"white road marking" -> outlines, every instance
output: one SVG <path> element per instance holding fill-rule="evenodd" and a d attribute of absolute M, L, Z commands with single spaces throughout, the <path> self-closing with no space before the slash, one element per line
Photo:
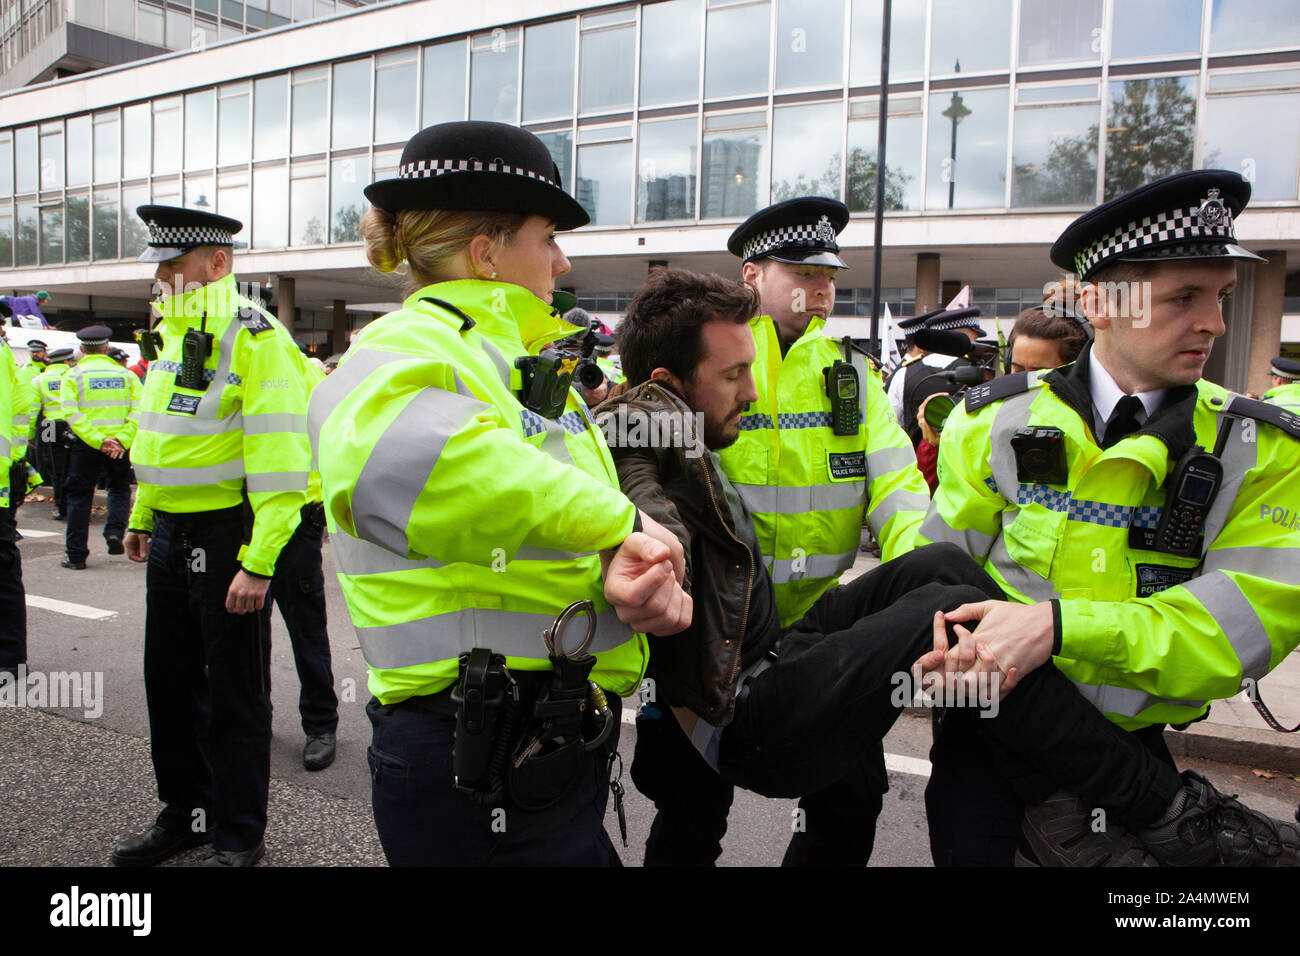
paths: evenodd
<path fill-rule="evenodd" d="M 885 758 L 886 769 L 892 772 L 927 777 L 931 775 L 931 766 L 929 760 L 902 755 L 886 753 Z M 628 724 L 635 724 L 637 709 L 625 705 L 621 715 L 621 722 Z"/>
<path fill-rule="evenodd" d="M 52 532 L 39 530 L 25 529 L 20 528 L 18 531 L 25 538 L 38 538 L 62 536 L 63 532 Z"/>
<path fill-rule="evenodd" d="M 107 620 L 117 616 L 117 612 L 35 595 L 27 593 L 25 603 L 29 606 L 90 620 Z"/>

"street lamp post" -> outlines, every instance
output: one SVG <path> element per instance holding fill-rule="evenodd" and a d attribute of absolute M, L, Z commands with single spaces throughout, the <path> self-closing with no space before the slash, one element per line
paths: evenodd
<path fill-rule="evenodd" d="M 961 96 L 954 90 L 949 106 L 941 115 L 951 118 L 951 136 L 948 207 L 953 209 L 955 198 L 955 166 L 957 135 L 957 128 L 960 121 L 971 114 L 970 110 L 965 107 Z M 960 64 L 958 60 L 955 64 L 955 72 L 960 72 Z"/>

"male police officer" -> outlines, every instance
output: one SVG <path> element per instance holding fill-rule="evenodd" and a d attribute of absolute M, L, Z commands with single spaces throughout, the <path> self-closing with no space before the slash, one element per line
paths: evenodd
<path fill-rule="evenodd" d="M 16 506 L 22 502 L 27 488 L 24 456 L 27 433 L 27 412 L 31 403 L 31 386 L 19 376 L 16 361 L 6 340 L 0 333 L 0 672 L 17 677 L 19 668 L 26 664 L 26 612 L 20 553 L 16 545 L 18 538 L 15 520 Z"/>
<path fill-rule="evenodd" d="M 106 355 L 111 329 L 98 324 L 77 332 L 84 358 L 60 379 L 60 410 L 70 432 L 66 483 L 67 508 L 66 555 L 60 566 L 74 570 L 85 570 L 88 553 L 87 541 L 93 493 L 102 473 L 106 478 L 108 509 L 104 534 L 109 555 L 123 554 L 123 538 L 130 509 L 129 460 L 127 456 L 137 428 L 131 415 L 139 402 L 142 387 L 138 379 Z"/>
<path fill-rule="evenodd" d="M 1260 260 L 1236 244 L 1231 222 L 1247 204 L 1251 187 L 1233 172 L 1208 170 L 1172 175 L 1110 201 L 1075 221 L 1052 246 L 1052 262 L 1080 274 L 1083 310 L 1095 329 L 1095 340 L 1072 365 L 1046 373 L 1016 373 L 972 389 L 946 426 L 940 450 L 940 486 L 917 541 L 957 543 L 982 563 L 1013 602 L 986 602 L 949 612 L 948 621 L 979 621 L 976 637 L 988 645 L 1001 666 L 1026 674 L 1051 658 L 1085 698 L 1172 765 L 1162 734 L 1164 724 L 1184 725 L 1205 715 L 1210 701 L 1234 696 L 1274 668 L 1298 643 L 1294 615 L 1300 593 L 1300 525 L 1289 510 L 1300 497 L 1300 423 L 1279 408 L 1232 394 L 1200 377 L 1214 340 L 1225 332 L 1221 304 L 1236 284 L 1236 260 Z M 936 863 L 1009 863 L 1023 806 L 1046 798 L 1034 774 L 983 744 L 973 723 L 956 711 L 946 717 L 937 736 L 926 802 Z M 1268 820 L 1223 795 L 1189 771 L 1134 832 L 1163 864 L 1296 864 L 1300 839 L 1295 826 Z M 1029 809 L 1024 834 L 1042 862 L 1069 862 L 1088 841 L 1090 813 L 1069 799 L 1053 799 Z M 1061 741 L 1088 761 L 1104 743 Z"/>
<path fill-rule="evenodd" d="M 47 366 L 48 362 L 47 344 L 43 341 L 38 339 L 30 339 L 26 344 L 29 351 L 29 359 L 26 365 L 22 366 L 19 371 L 20 376 L 30 383 L 35 377 L 43 372 Z"/>
<path fill-rule="evenodd" d="M 1272 386 L 1262 397 L 1264 401 L 1278 405 L 1300 415 L 1300 361 L 1279 356 L 1272 361 L 1270 367 Z"/>
<path fill-rule="evenodd" d="M 283 326 L 238 292 L 231 266 L 233 236 L 243 225 L 226 217 L 167 206 L 142 206 L 136 211 L 149 227 L 150 241 L 140 260 L 158 263 L 160 329 L 142 334 L 142 352 L 154 360 L 144 386 L 132 459 L 140 486 L 125 542 L 128 558 L 148 563 L 145 676 L 154 764 L 163 809 L 151 829 L 118 845 L 112 857 L 117 865 L 153 865 L 184 849 L 212 840 L 205 866 L 253 866 L 262 855 L 269 781 L 269 605 L 265 598 L 280 550 L 298 525 L 312 457 L 305 429 L 307 392 L 298 349 Z"/>
<path fill-rule="evenodd" d="M 63 377 L 74 364 L 74 350 L 68 347 L 51 350 L 48 355 L 48 365 L 32 382 L 35 393 L 33 439 L 37 450 L 38 468 L 49 481 L 55 506 L 53 516 L 54 520 L 65 520 L 67 515 L 66 482 L 69 462 L 68 427 L 61 403 Z"/>
<path fill-rule="evenodd" d="M 721 464 L 752 513 L 760 547 L 773 579 L 781 626 L 797 621 L 857 558 L 864 514 L 887 560 L 909 550 L 930 498 L 907 438 L 897 424 L 878 375 L 859 354 L 820 332 L 834 305 L 836 271 L 845 268 L 836 239 L 850 218 L 847 207 L 833 199 L 810 197 L 781 202 L 757 212 L 731 234 L 727 249 L 742 260 L 742 277 L 759 291 L 763 314 L 749 322 L 757 353 L 752 372 L 759 398 L 741 418 L 739 440 L 720 454 Z M 661 710 L 648 706 L 639 721 L 634 782 L 659 808 L 647 845 L 646 864 L 712 864 L 719 854 L 734 789 L 710 771 L 671 719 L 655 719 Z M 864 864 L 874 843 L 874 824 L 887 783 L 882 750 L 877 744 L 864 764 L 831 787 L 802 799 L 807 830 L 796 833 L 785 856 L 786 864 Z"/>

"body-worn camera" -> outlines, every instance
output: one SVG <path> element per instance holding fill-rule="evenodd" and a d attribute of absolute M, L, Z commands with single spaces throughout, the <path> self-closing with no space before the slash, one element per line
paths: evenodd
<path fill-rule="evenodd" d="M 1017 430 L 1011 441 L 1017 467 L 1017 480 L 1027 484 L 1065 484 L 1068 479 L 1064 435 L 1061 429 L 1054 427 L 1022 427 Z"/>
<path fill-rule="evenodd" d="M 143 359 L 151 362 L 157 360 L 163 344 L 162 334 L 152 329 L 147 330 L 139 330 L 135 332 L 135 337 Z"/>
<path fill-rule="evenodd" d="M 584 389 L 597 389 L 605 379 L 604 373 L 595 362 L 594 355 L 596 340 L 593 332 L 589 331 L 585 336 L 568 338 L 544 350 L 537 356 L 522 356 L 514 363 L 521 373 L 520 401 L 525 407 L 548 419 L 556 419 L 563 413 L 569 389 L 575 377 Z"/>

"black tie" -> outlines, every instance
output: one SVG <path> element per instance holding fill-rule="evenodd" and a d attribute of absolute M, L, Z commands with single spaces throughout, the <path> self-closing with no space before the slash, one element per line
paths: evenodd
<path fill-rule="evenodd" d="M 1106 428 L 1103 444 L 1104 449 L 1110 448 L 1120 440 L 1138 429 L 1137 413 L 1143 409 L 1142 401 L 1135 396 L 1126 395 L 1117 404 L 1111 419 Z"/>

